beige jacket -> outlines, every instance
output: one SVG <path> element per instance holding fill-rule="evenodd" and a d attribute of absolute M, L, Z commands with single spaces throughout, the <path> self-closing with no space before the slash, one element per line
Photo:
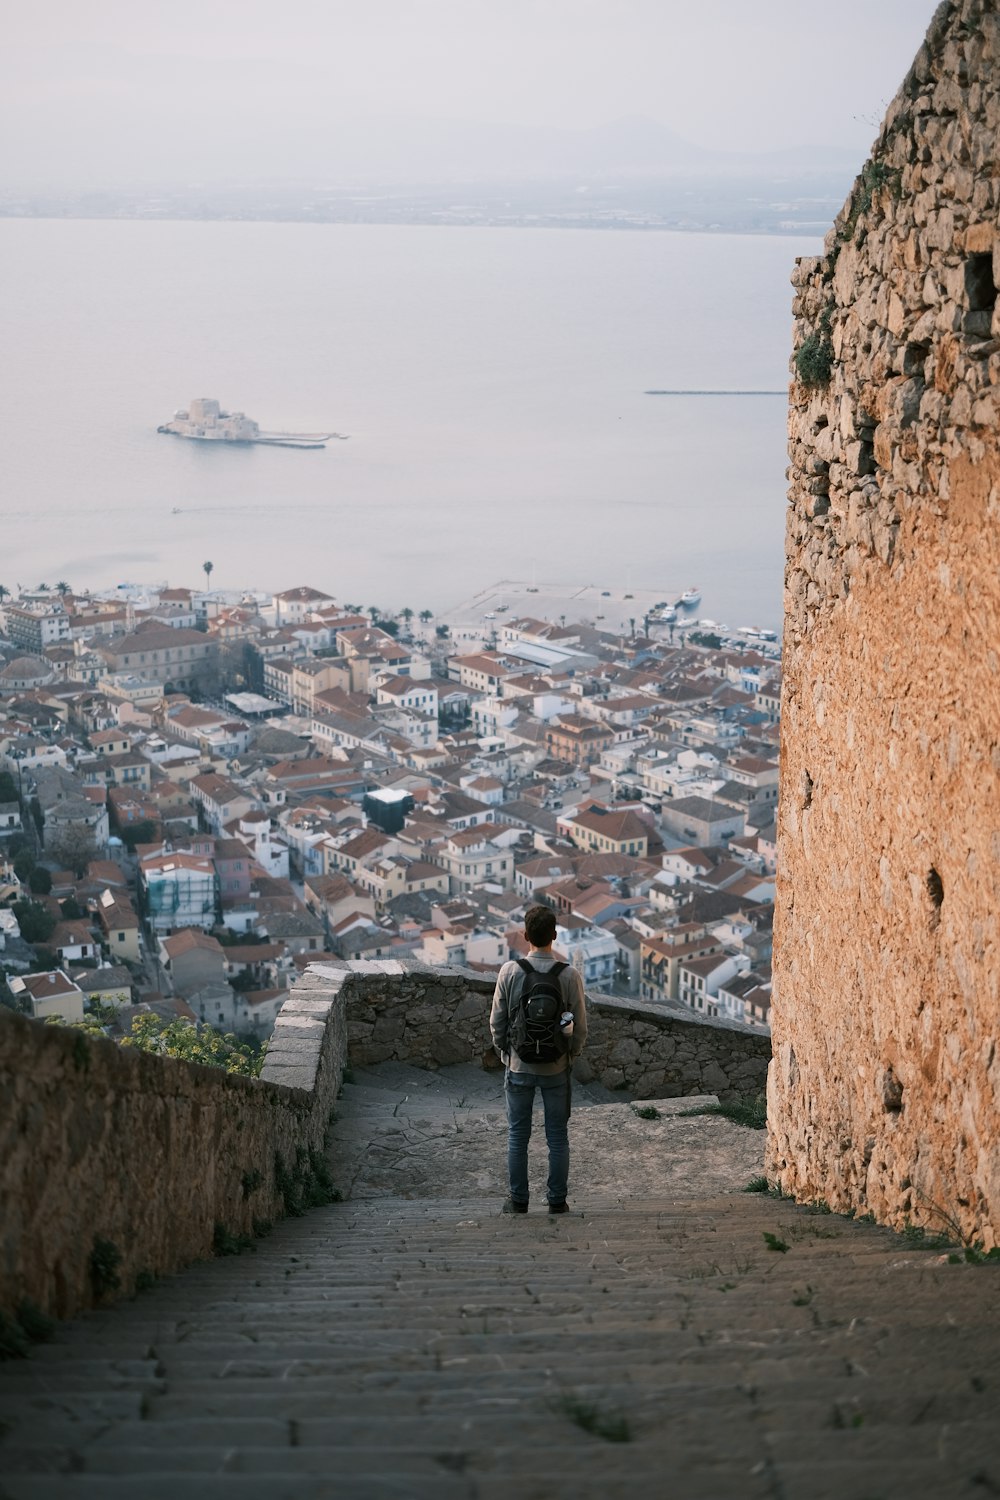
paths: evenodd
<path fill-rule="evenodd" d="M 510 1016 L 523 986 L 525 976 L 515 960 L 503 964 L 498 976 L 491 1010 L 490 1027 L 495 1050 L 512 1072 L 535 1073 L 542 1075 L 558 1074 L 566 1070 L 568 1060 L 565 1056 L 552 1063 L 529 1066 L 510 1050 L 509 1039 Z M 583 977 L 571 965 L 560 973 L 559 982 L 565 1001 L 565 1008 L 572 1011 L 574 1018 L 573 1029 L 568 1056 L 570 1065 L 580 1055 L 586 1043 L 587 1021 Z M 531 950 L 526 958 L 538 972 L 547 972 L 558 962 L 566 961 L 557 954 Z"/>

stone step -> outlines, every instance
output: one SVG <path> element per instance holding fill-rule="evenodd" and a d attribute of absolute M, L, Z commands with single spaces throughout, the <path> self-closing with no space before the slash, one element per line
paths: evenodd
<path fill-rule="evenodd" d="M 181 1492 L 186 1500 L 510 1500 L 510 1483 L 504 1475 L 469 1476 L 449 1471 L 449 1464 L 463 1459 L 442 1454 L 436 1472 L 426 1477 L 391 1473 L 383 1466 L 374 1477 L 352 1476 L 348 1496 L 340 1478 L 282 1473 L 263 1474 L 232 1473 L 198 1476 L 187 1473 L 155 1472 L 143 1474 L 138 1495 L 134 1475 L 16 1475 L 4 1484 L 5 1500 L 140 1500 L 176 1500 Z M 768 1475 L 735 1465 L 682 1475 L 684 1500 L 721 1500 L 727 1496 L 748 1500 L 768 1500 L 774 1493 Z M 635 1500 L 637 1486 L 654 1496 L 663 1481 L 663 1456 L 646 1468 L 626 1467 L 620 1450 L 600 1467 L 610 1470 L 574 1486 L 574 1495 L 586 1500 Z M 518 1500 L 549 1500 L 560 1494 L 561 1473 L 542 1467 L 518 1483 Z M 835 1499 L 863 1491 L 845 1489 Z M 835 1500 L 827 1490 L 818 1500 Z M 893 1491 L 891 1500 L 903 1491 Z"/>
<path fill-rule="evenodd" d="M 945 1500 L 983 1492 L 973 1473 L 941 1463 L 930 1465 L 899 1460 L 858 1460 L 852 1455 L 824 1465 L 800 1462 L 775 1465 L 763 1459 L 753 1466 L 719 1464 L 686 1471 L 666 1462 L 672 1491 L 687 1500 L 770 1500 L 778 1493 L 786 1500 L 840 1500 L 871 1495 L 887 1500 L 914 1500 L 924 1496 Z M 328 1476 L 232 1473 L 204 1476 L 168 1473 L 143 1474 L 140 1500 L 176 1500 L 181 1491 L 185 1500 L 346 1500 L 342 1481 Z M 349 1500 L 510 1500 L 510 1484 L 504 1474 L 466 1475 L 448 1472 L 446 1455 L 433 1475 L 423 1478 L 381 1470 L 375 1478 L 352 1477 Z M 15 1475 L 3 1484 L 8 1500 L 137 1500 L 136 1479 L 130 1475 Z M 626 1462 L 628 1449 L 620 1449 L 607 1461 L 610 1471 L 573 1485 L 573 1494 L 581 1500 L 635 1500 L 636 1494 L 663 1494 L 664 1459 L 640 1469 Z M 561 1493 L 562 1474 L 542 1468 L 518 1482 L 517 1500 L 550 1500 Z"/>
<path fill-rule="evenodd" d="M 300 1474 L 284 1472 L 251 1475 L 238 1473 L 197 1476 L 162 1468 L 142 1474 L 140 1488 L 134 1475 L 81 1474 L 21 1474 L 4 1478 L 4 1500 L 141 1500 L 177 1500 L 182 1493 L 184 1500 L 346 1500 L 341 1479 L 327 1475 L 305 1481 Z M 354 1477 L 351 1482 L 350 1500 L 477 1500 L 481 1492 L 470 1478 L 449 1473 L 446 1464 L 440 1464 L 436 1474 L 422 1478 L 382 1471 L 372 1478 Z"/>
<path fill-rule="evenodd" d="M 448 1198 L 445 1168 L 427 1181 L 436 1198 L 363 1197 L 282 1222 L 252 1253 L 195 1266 L 134 1300 L 83 1318 L 29 1358 L 0 1370 L 0 1500 L 329 1500 L 554 1500 L 633 1500 L 667 1494 L 690 1500 L 939 1500 L 990 1493 L 998 1447 L 994 1419 L 1000 1371 L 992 1268 L 953 1268 L 889 1233 L 756 1194 L 580 1194 L 566 1216 L 550 1217 L 537 1193 L 526 1217 L 501 1216 L 499 1191 Z M 496 1079 L 486 1080 L 492 1096 L 459 1103 L 466 1084 L 402 1067 L 382 1089 L 347 1087 L 337 1131 L 357 1168 L 375 1137 L 389 1156 L 412 1149 L 447 1165 L 471 1138 L 462 1173 L 477 1153 L 492 1177 L 502 1170 L 502 1107 Z M 734 1128 L 715 1120 L 677 1125 L 718 1152 Z M 595 1417 L 628 1419 L 630 1442 L 608 1442 L 592 1431 Z M 627 1134 L 633 1118 L 616 1102 L 608 1116 L 579 1112 L 606 1133 L 612 1116 Z M 766 1234 L 790 1246 L 784 1255 L 767 1249 Z"/>
<path fill-rule="evenodd" d="M 869 1275 L 939 1275 L 958 1287 L 975 1267 L 943 1265 L 935 1259 L 908 1260 L 881 1251 L 859 1254 L 809 1245 L 798 1247 L 787 1255 L 771 1253 L 761 1241 L 740 1243 L 727 1241 L 648 1248 L 632 1246 L 617 1252 L 609 1244 L 573 1246 L 551 1233 L 539 1244 L 479 1241 L 476 1250 L 449 1254 L 436 1247 L 413 1247 L 406 1254 L 387 1252 L 374 1245 L 369 1256 L 357 1260 L 338 1256 L 336 1252 L 305 1252 L 299 1257 L 277 1261 L 250 1259 L 227 1276 L 221 1271 L 192 1277 L 186 1284 L 170 1283 L 144 1295 L 144 1307 L 159 1311 L 187 1295 L 196 1295 L 199 1302 L 225 1287 L 230 1300 L 235 1300 L 234 1287 L 242 1294 L 255 1286 L 280 1286 L 284 1278 L 295 1277 L 299 1285 L 314 1284 L 332 1293 L 368 1295 L 377 1288 L 396 1289 L 410 1279 L 425 1286 L 427 1271 L 446 1271 L 450 1279 L 496 1285 L 529 1275 L 544 1282 L 603 1273 L 675 1279 L 719 1273 L 761 1276 L 780 1281 L 801 1276 L 804 1265 L 824 1264 L 833 1272 L 862 1269 Z M 554 1256 L 548 1246 L 558 1247 Z"/>

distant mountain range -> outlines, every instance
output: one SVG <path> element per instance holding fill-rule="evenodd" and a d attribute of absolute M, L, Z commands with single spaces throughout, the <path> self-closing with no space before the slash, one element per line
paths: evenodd
<path fill-rule="evenodd" d="M 768 152 L 717 151 L 699 147 L 672 130 L 644 117 L 631 117 L 583 130 L 448 121 L 378 120 L 349 125 L 338 138 L 327 143 L 328 170 L 355 180 L 438 182 L 452 180 L 561 179 L 651 178 L 678 175 L 801 175 L 819 171 L 855 174 L 863 163 L 857 150 L 804 145 Z"/>

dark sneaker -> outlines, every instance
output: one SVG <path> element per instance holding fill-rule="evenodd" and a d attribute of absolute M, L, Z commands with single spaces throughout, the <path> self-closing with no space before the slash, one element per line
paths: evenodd
<path fill-rule="evenodd" d="M 518 1202 L 509 1198 L 503 1204 L 501 1212 L 506 1215 L 509 1214 L 526 1214 L 528 1211 L 528 1204 Z"/>
<path fill-rule="evenodd" d="M 548 1210 L 549 1214 L 563 1214 L 568 1212 L 568 1205 L 566 1201 L 548 1204 Z"/>

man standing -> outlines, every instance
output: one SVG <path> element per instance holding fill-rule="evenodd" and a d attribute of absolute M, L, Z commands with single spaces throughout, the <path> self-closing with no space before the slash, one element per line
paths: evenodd
<path fill-rule="evenodd" d="M 497 980 L 490 1020 L 494 1046 L 505 1065 L 505 1093 L 508 1121 L 508 1169 L 511 1193 L 502 1210 L 506 1213 L 527 1213 L 529 1199 L 528 1152 L 535 1088 L 541 1089 L 549 1163 L 547 1198 L 549 1214 L 565 1214 L 569 1165 L 568 1119 L 570 1114 L 572 1062 L 580 1055 L 586 1042 L 587 1024 L 583 981 L 579 973 L 552 952 L 557 923 L 550 907 L 535 905 L 526 911 L 524 933 L 530 948 L 527 960 L 504 963 Z M 545 1021 L 539 1024 L 530 1042 L 526 1039 L 523 1000 L 530 997 L 538 986 L 540 1010 L 545 1010 L 543 992 L 557 990 L 558 1012 L 555 1017 L 555 1043 L 549 1045 Z M 552 976 L 541 981 L 534 976 Z M 541 1060 L 554 1053 L 553 1060 Z"/>

